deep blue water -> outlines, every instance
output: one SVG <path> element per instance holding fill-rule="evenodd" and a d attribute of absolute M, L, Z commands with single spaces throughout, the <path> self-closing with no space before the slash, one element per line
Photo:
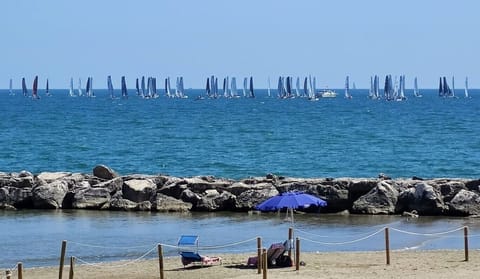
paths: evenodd
<path fill-rule="evenodd" d="M 266 90 L 257 90 L 257 99 L 224 99 L 195 101 L 195 97 L 204 90 L 187 90 L 188 99 L 170 99 L 164 98 L 145 100 L 131 95 L 129 99 L 108 99 L 106 91 L 96 90 L 97 98 L 68 97 L 67 90 L 53 90 L 53 96 L 34 100 L 18 95 L 10 97 L 4 89 L 0 94 L 0 145 L 0 171 L 19 171 L 25 169 L 36 173 L 42 171 L 65 171 L 90 173 L 96 164 L 106 164 L 121 174 L 139 173 L 154 174 L 160 173 L 178 176 L 209 175 L 234 178 L 264 175 L 268 173 L 299 177 L 375 177 L 381 172 L 394 177 L 478 177 L 480 173 L 480 123 L 477 118 L 480 105 L 479 90 L 469 90 L 473 98 L 446 99 L 437 97 L 435 90 L 423 90 L 423 98 L 410 98 L 404 102 L 373 101 L 366 98 L 367 90 L 353 90 L 354 99 L 348 100 L 340 97 L 312 102 L 300 98 L 284 100 L 266 97 Z"/>
<path fill-rule="evenodd" d="M 268 173 L 298 177 L 376 177 L 380 171 L 394 177 L 456 177 L 477 178 L 480 174 L 480 125 L 477 117 L 480 107 L 480 90 L 471 90 L 472 98 L 445 99 L 436 97 L 436 90 L 423 90 L 423 98 L 410 98 L 404 102 L 373 101 L 368 99 L 366 90 L 353 91 L 354 98 L 348 101 L 342 97 L 311 102 L 304 99 L 283 100 L 266 97 L 266 91 L 257 91 L 256 99 L 193 100 L 203 90 L 188 90 L 189 99 L 142 99 L 132 96 L 128 99 L 108 99 L 106 91 L 98 90 L 94 99 L 67 97 L 67 90 L 52 90 L 53 96 L 34 100 L 19 95 L 9 96 L 7 90 L 0 90 L 0 171 L 9 172 L 27 170 L 37 173 L 43 171 L 64 171 L 90 173 L 96 164 L 106 164 L 123 175 L 134 173 L 155 174 L 160 173 L 178 176 L 210 175 L 233 178 L 264 175 Z M 68 240 L 68 254 L 92 262 L 137 258 L 158 243 L 175 244 L 179 234 L 199 234 L 203 245 L 219 245 L 262 236 L 266 245 L 286 239 L 289 224 L 276 215 L 249 215 L 245 213 L 180 214 L 74 211 L 36 211 L 0 212 L 1 243 L 0 254 L 0 268 L 7 268 L 22 260 L 26 267 L 58 264 L 61 240 Z M 423 233 L 441 232 L 467 225 L 472 228 L 472 249 L 478 249 L 479 226 L 473 219 L 423 218 L 412 221 L 393 216 L 336 216 L 317 214 L 298 216 L 296 226 L 308 233 L 301 236 L 320 242 L 347 242 L 387 226 Z M 462 233 L 457 231 L 454 235 L 422 237 L 392 232 L 392 249 L 462 249 Z M 384 241 L 381 233 L 367 240 L 346 245 L 320 245 L 314 242 L 302 241 L 302 251 L 382 250 Z M 204 252 L 209 253 L 255 251 L 255 241 L 243 245 Z M 166 254 L 173 255 L 177 251 L 169 249 Z"/>

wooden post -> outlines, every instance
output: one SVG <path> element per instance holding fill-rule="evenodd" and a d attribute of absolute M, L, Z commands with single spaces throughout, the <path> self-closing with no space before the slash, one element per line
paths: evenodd
<path fill-rule="evenodd" d="M 268 266 L 267 251 L 266 249 L 263 249 L 262 254 L 262 258 L 263 274 L 263 279 L 267 279 Z"/>
<path fill-rule="evenodd" d="M 158 246 L 159 268 L 160 272 L 160 279 L 164 279 L 164 268 L 163 255 L 163 251 L 162 246 L 160 243 Z"/>
<path fill-rule="evenodd" d="M 468 227 L 464 227 L 464 239 L 465 255 L 465 261 L 469 261 L 469 253 L 468 249 L 469 251 L 468 244 Z"/>
<path fill-rule="evenodd" d="M 386 257 L 386 264 L 389 265 L 390 265 L 390 253 L 389 236 L 389 228 L 385 228 L 385 241 Z"/>
<path fill-rule="evenodd" d="M 75 261 L 75 257 L 71 256 L 73 257 L 70 257 L 70 266 L 69 275 L 69 279 L 74 279 L 74 269 Z"/>
<path fill-rule="evenodd" d="M 288 257 L 290 257 L 291 259 L 292 253 L 291 249 L 292 249 L 291 245 L 293 242 L 293 229 L 294 228 L 290 227 L 288 233 L 288 246 L 289 244 Z"/>
<path fill-rule="evenodd" d="M 262 242 L 261 237 L 257 237 L 257 272 L 259 275 L 262 271 Z"/>
<path fill-rule="evenodd" d="M 61 253 L 60 260 L 59 275 L 59 279 L 62 279 L 63 273 L 64 264 L 66 249 L 67 241 L 65 240 L 62 241 Z"/>
<path fill-rule="evenodd" d="M 300 263 L 300 240 L 297 236 L 296 241 L 296 248 L 295 252 L 296 254 L 296 259 L 295 263 L 296 271 L 300 270 L 299 269 Z"/>
<path fill-rule="evenodd" d="M 18 279 L 23 279 L 23 265 L 20 261 L 17 265 Z"/>
<path fill-rule="evenodd" d="M 10 270 L 6 270 L 6 279 L 11 279 L 11 271 Z"/>

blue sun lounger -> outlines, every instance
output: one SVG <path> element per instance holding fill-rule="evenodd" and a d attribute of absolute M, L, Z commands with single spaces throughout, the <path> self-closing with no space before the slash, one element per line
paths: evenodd
<path fill-rule="evenodd" d="M 181 259 L 182 263 L 185 267 L 190 264 L 198 264 L 204 266 L 208 266 L 216 264 L 222 264 L 222 258 L 218 257 L 201 256 L 198 252 L 198 236 L 194 235 L 181 235 L 177 243 L 177 246 L 179 250 L 179 254 L 181 255 Z"/>

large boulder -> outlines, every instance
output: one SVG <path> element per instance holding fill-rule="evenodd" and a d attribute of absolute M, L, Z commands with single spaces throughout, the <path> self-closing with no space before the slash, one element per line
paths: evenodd
<path fill-rule="evenodd" d="M 57 180 L 60 180 L 66 177 L 71 175 L 71 173 L 65 172 L 42 172 L 36 176 L 37 180 L 39 180 L 43 181 L 48 184 Z"/>
<path fill-rule="evenodd" d="M 149 201 L 153 197 L 156 192 L 156 184 L 149 179 L 134 179 L 125 181 L 124 182 L 122 189 L 123 198 L 133 201 L 139 203 L 137 202 Z"/>
<path fill-rule="evenodd" d="M 455 196 L 448 204 L 450 213 L 453 215 L 467 216 L 470 215 L 480 215 L 480 196 L 476 193 L 466 190 L 460 190 Z"/>
<path fill-rule="evenodd" d="M 72 207 L 78 209 L 99 209 L 109 202 L 111 197 L 110 192 L 107 188 L 87 188 L 89 189 L 82 190 L 75 193 L 72 204 Z"/>
<path fill-rule="evenodd" d="M 237 211 L 246 211 L 254 209 L 259 204 L 270 197 L 277 196 L 279 192 L 273 185 L 269 184 L 264 184 L 263 183 L 264 187 L 255 189 L 251 189 L 243 192 L 236 196 L 236 202 L 235 207 Z"/>
<path fill-rule="evenodd" d="M 96 184 L 91 186 L 93 188 L 104 188 L 108 190 L 111 195 L 112 193 L 112 195 L 117 192 L 122 190 L 123 182 L 123 181 L 122 177 L 117 177 L 110 180 Z"/>
<path fill-rule="evenodd" d="M 127 199 L 119 198 L 115 198 L 111 200 L 108 206 L 109 209 L 112 210 L 130 211 L 134 211 L 137 210 L 138 204 L 135 202 L 131 201 Z"/>
<path fill-rule="evenodd" d="M 400 193 L 398 199 L 397 208 L 397 212 L 403 212 L 405 211 L 410 212 L 413 210 L 417 211 L 419 215 L 441 215 L 448 208 L 445 204 L 439 189 L 434 187 L 422 181 L 418 182 L 411 187 L 404 191 Z"/>
<path fill-rule="evenodd" d="M 383 181 L 378 182 L 376 187 L 372 189 L 365 195 L 361 197 L 353 203 L 352 213 L 371 214 L 394 214 L 399 193 L 392 184 L 391 181 L 387 181 L 383 180 Z"/>
<path fill-rule="evenodd" d="M 158 192 L 155 198 L 152 203 L 152 210 L 158 211 L 161 212 L 184 212 L 188 211 L 192 208 L 192 204 L 165 195 Z"/>
<path fill-rule="evenodd" d="M 118 176 L 118 174 L 110 168 L 104 165 L 98 165 L 94 167 L 93 171 L 93 175 L 99 178 L 104 179 L 110 180 Z"/>
<path fill-rule="evenodd" d="M 35 208 L 48 209 L 55 209 L 62 208 L 63 201 L 68 190 L 68 184 L 64 181 L 55 181 L 45 185 L 43 185 L 33 188 L 33 196 L 32 194 L 33 205 Z"/>
<path fill-rule="evenodd" d="M 235 207 L 236 197 L 229 192 L 225 191 L 221 192 L 221 193 L 214 189 L 206 191 L 202 197 L 200 201 L 193 205 L 193 208 L 198 211 L 223 211 L 228 210 L 226 211 L 233 210 Z"/>

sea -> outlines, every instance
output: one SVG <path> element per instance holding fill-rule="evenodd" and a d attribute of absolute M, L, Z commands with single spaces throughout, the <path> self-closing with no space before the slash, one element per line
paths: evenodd
<path fill-rule="evenodd" d="M 408 89 L 406 101 L 370 100 L 366 89 L 351 90 L 353 99 L 344 99 L 342 90 L 337 90 L 338 96 L 311 101 L 304 98 L 284 99 L 269 97 L 266 90 L 255 90 L 256 98 L 214 99 L 197 99 L 205 90 L 187 89 L 188 99 L 172 99 L 162 96 L 156 99 L 143 99 L 130 92 L 128 98 L 110 98 L 106 90 L 95 90 L 96 98 L 70 97 L 67 90 L 55 89 L 47 96 L 40 90 L 40 99 L 25 97 L 17 90 L 13 96 L 6 90 L 0 90 L 0 172 L 17 172 L 25 170 L 35 173 L 60 171 L 90 173 L 97 164 L 107 165 L 120 174 L 164 174 L 182 177 L 201 175 L 238 179 L 269 174 L 296 177 L 377 177 L 381 172 L 393 178 L 421 177 L 426 178 L 442 177 L 479 179 L 480 173 L 480 122 L 478 118 L 480 107 L 480 90 L 470 90 L 471 99 L 463 97 L 458 89 L 459 98 L 439 98 L 437 90 L 423 89 L 423 98 L 415 98 Z M 479 248 L 474 239 L 480 232 L 480 228 L 474 218 L 423 217 L 410 219 L 397 216 L 343 216 L 327 214 L 308 214 L 296 216 L 293 222 L 281 214 L 221 213 L 199 213 L 177 214 L 172 213 L 19 210 L 0 212 L 0 268 L 9 268 L 21 260 L 26 267 L 57 265 L 62 240 L 67 240 L 67 254 L 77 257 L 87 263 L 106 261 L 136 259 L 151 251 L 144 257 L 155 257 L 153 249 L 158 242 L 165 244 L 167 255 L 177 255 L 176 242 L 180 234 L 194 234 L 199 236 L 199 244 L 205 253 L 255 252 L 257 236 L 263 237 L 264 244 L 285 241 L 290 226 L 295 227 L 295 235 L 301 237 L 303 251 L 356 251 L 384 249 L 384 227 L 391 227 L 392 249 L 463 249 L 463 227 L 468 225 L 473 249 Z"/>

